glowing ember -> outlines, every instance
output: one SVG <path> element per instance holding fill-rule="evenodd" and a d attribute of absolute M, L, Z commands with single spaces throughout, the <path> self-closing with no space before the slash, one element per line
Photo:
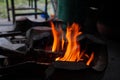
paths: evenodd
<path fill-rule="evenodd" d="M 83 33 L 78 30 L 80 30 L 80 26 L 76 23 L 71 24 L 73 25 L 67 27 L 66 37 L 67 43 L 66 49 L 65 53 L 63 57 L 60 57 L 56 58 L 56 61 L 68 61 L 75 62 L 82 61 L 85 59 L 82 57 L 86 57 L 88 60 L 86 63 L 86 64 L 88 67 L 93 60 L 94 58 L 94 52 L 92 52 L 91 56 L 87 55 L 85 52 L 85 50 L 81 51 L 80 48 L 80 43 L 78 43 L 77 38 L 78 36 L 82 34 Z M 57 52 L 63 50 L 65 47 L 64 48 L 65 42 L 64 38 L 65 39 L 63 36 L 64 34 L 61 28 L 59 26 L 57 30 L 52 22 L 51 23 L 53 36 L 54 38 L 52 49 L 52 52 L 56 52 L 57 50 Z"/>

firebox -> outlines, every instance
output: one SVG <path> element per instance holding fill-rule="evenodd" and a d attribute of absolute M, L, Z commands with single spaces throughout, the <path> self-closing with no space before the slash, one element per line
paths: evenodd
<path fill-rule="evenodd" d="M 105 43 L 99 38 L 89 34 L 84 34 L 80 29 L 81 26 L 76 23 L 71 24 L 73 25 L 68 25 L 66 29 L 67 30 L 62 30 L 61 25 L 57 25 L 57 27 L 52 21 L 51 24 L 51 29 L 46 29 L 48 30 L 39 34 L 40 38 L 32 41 L 33 46 L 32 44 L 31 50 L 33 51 L 33 54 L 36 53 L 38 54 L 36 62 L 49 64 L 49 66 L 45 71 L 46 76 L 45 79 L 56 80 L 81 80 L 100 80 L 102 77 L 107 66 L 107 47 Z M 37 44 L 37 48 L 36 46 Z"/>

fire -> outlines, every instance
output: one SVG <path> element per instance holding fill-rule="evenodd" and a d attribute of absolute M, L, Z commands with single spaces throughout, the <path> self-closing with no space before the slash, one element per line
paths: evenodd
<path fill-rule="evenodd" d="M 85 64 L 89 66 L 91 62 L 94 58 L 94 52 L 92 52 L 91 56 L 87 62 L 87 63 Z"/>
<path fill-rule="evenodd" d="M 51 21 L 52 32 L 54 37 L 54 41 L 52 49 L 52 52 L 59 51 L 60 51 L 61 47 L 61 43 L 60 45 L 61 39 L 61 34 L 62 36 L 62 48 L 63 50 L 64 42 L 63 36 L 63 32 L 60 26 L 57 31 L 53 23 Z"/>
<path fill-rule="evenodd" d="M 70 26 L 67 27 L 66 35 L 65 35 L 67 42 L 66 43 L 65 41 L 65 39 L 63 35 L 64 35 L 63 31 L 59 26 L 57 30 L 56 28 L 52 22 L 51 23 L 53 36 L 54 38 L 52 49 L 52 52 L 60 51 L 64 49 L 65 47 L 64 48 L 65 42 L 66 44 L 67 43 L 66 49 L 65 53 L 63 57 L 60 57 L 56 58 L 56 61 L 67 61 L 76 62 L 85 60 L 82 58 L 84 57 L 88 58 L 88 61 L 86 61 L 86 64 L 88 67 L 93 60 L 94 58 L 94 52 L 91 53 L 91 56 L 87 55 L 85 52 L 85 50 L 83 50 L 81 51 L 80 47 L 81 47 L 79 42 L 78 44 L 77 37 L 83 34 L 81 33 L 83 32 L 78 31 L 80 30 L 80 26 L 76 23 L 74 23 Z"/>

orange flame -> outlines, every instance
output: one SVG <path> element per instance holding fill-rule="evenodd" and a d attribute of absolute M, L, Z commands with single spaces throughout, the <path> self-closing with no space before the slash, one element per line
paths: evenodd
<path fill-rule="evenodd" d="M 58 29 L 57 31 L 52 21 L 51 23 L 52 31 L 54 38 L 52 50 L 52 52 L 59 51 L 60 51 L 61 47 L 61 43 L 60 45 L 61 39 L 60 40 L 62 34 L 62 48 L 63 50 L 64 42 L 63 36 L 63 32 L 61 28 L 62 27 L 58 27 Z"/>
<path fill-rule="evenodd" d="M 71 27 L 67 27 L 67 30 L 66 37 L 68 41 L 68 43 L 66 51 L 64 57 L 60 58 L 59 59 L 59 60 L 64 61 L 78 61 L 79 58 L 80 48 L 79 44 L 77 42 L 77 36 L 81 34 L 83 32 L 79 32 L 79 28 L 78 24 L 74 23 L 73 24 Z"/>
<path fill-rule="evenodd" d="M 72 62 L 74 61 L 79 62 L 77 61 L 82 61 L 84 60 L 83 57 L 84 56 L 89 59 L 88 60 L 86 63 L 87 66 L 88 64 L 88 67 L 94 58 L 94 53 L 93 51 L 90 57 L 88 56 L 90 55 L 85 54 L 85 50 L 83 51 L 80 50 L 80 43 L 78 43 L 77 38 L 78 36 L 82 34 L 83 33 L 78 30 L 80 30 L 80 26 L 78 24 L 74 23 L 72 25 L 67 27 L 66 37 L 67 41 L 68 45 L 67 43 L 66 51 L 63 57 L 60 57 L 56 58 L 56 61 L 72 61 Z M 52 52 L 63 50 L 65 42 L 63 35 L 63 32 L 61 28 L 59 27 L 57 31 L 53 23 L 51 22 L 53 36 L 54 38 L 54 40 L 52 48 Z M 62 39 L 61 37 L 62 35 Z"/>
<path fill-rule="evenodd" d="M 86 64 L 87 65 L 89 66 L 92 61 L 94 58 L 94 53 L 93 51 L 89 59 Z"/>

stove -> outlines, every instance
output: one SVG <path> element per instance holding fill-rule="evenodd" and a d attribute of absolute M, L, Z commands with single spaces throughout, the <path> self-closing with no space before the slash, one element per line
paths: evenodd
<path fill-rule="evenodd" d="M 75 26 L 77 25 L 79 27 L 77 24 L 69 25 L 69 28 L 72 34 L 68 34 L 66 31 L 62 31 L 62 28 L 57 27 L 57 30 L 56 28 L 54 24 L 54 23 L 51 22 L 51 24 L 52 28 L 44 28 L 40 29 L 40 27 L 38 28 L 34 28 L 29 31 L 28 39 L 28 43 L 26 43 L 27 51 L 28 52 L 23 53 L 10 50 L 9 50 L 2 48 L 1 49 L 5 56 L 8 56 L 7 61 L 8 59 L 8 65 L 3 66 L 5 67 L 0 68 L 0 73 L 1 77 L 0 78 L 4 80 L 11 79 L 15 80 L 26 79 L 33 79 L 38 80 L 36 79 L 45 80 L 90 80 L 100 80 L 103 76 L 107 66 L 107 57 L 108 59 L 107 52 L 107 47 L 105 43 L 100 39 L 92 35 L 88 34 L 81 33 L 78 31 L 71 30 L 71 27 L 71 26 Z M 76 38 L 77 48 L 74 44 L 74 41 L 71 47 L 68 51 L 73 49 L 73 51 L 70 51 L 70 53 L 76 51 L 76 49 L 80 48 L 80 52 L 78 54 L 75 59 L 71 59 L 73 54 L 70 55 L 70 58 L 63 59 L 66 53 L 68 46 L 70 43 L 67 37 L 67 35 L 69 35 L 73 37 L 76 32 L 78 32 L 77 36 L 76 34 Z M 60 39 L 59 43 L 55 46 L 60 48 L 53 49 L 52 45 L 53 46 L 55 42 L 55 36 Z M 56 33 L 59 35 L 55 35 L 53 31 L 53 27 L 55 31 L 59 31 Z M 64 48 L 62 49 L 63 45 L 62 47 L 62 38 L 64 42 Z M 9 53 L 13 53 L 15 55 L 10 55 Z M 72 29 L 76 29 L 77 28 L 72 28 Z M 73 40 L 73 38 L 70 39 Z M 73 47 L 74 45 L 75 47 L 75 48 Z"/>

